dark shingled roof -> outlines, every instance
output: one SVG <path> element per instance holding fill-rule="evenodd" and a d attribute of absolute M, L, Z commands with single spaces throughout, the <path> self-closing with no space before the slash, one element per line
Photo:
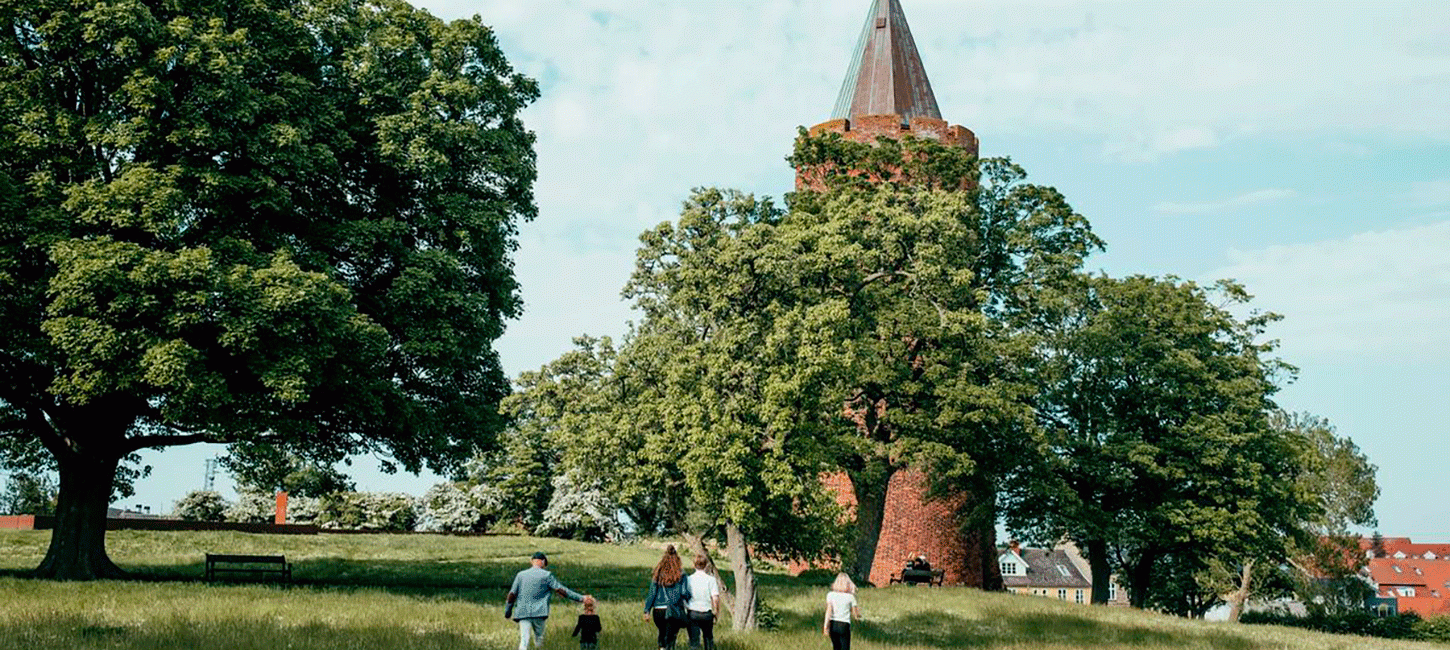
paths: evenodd
<path fill-rule="evenodd" d="M 864 115 L 901 115 L 905 124 L 915 117 L 941 118 L 939 108 L 899 0 L 874 0 L 873 7 L 857 45 L 848 72 L 831 119 L 849 119 Z"/>
<path fill-rule="evenodd" d="M 1078 568 L 1064 550 L 1052 549 L 1022 549 L 1021 556 L 1028 566 L 1027 575 L 1002 575 L 1005 587 L 1040 588 L 1091 588 L 1091 582 Z M 1003 549 L 999 554 L 999 560 L 1012 552 Z"/>

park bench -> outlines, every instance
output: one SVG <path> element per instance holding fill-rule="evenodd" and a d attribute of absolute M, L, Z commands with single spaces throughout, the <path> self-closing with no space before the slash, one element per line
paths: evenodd
<path fill-rule="evenodd" d="M 901 573 L 893 575 L 890 580 L 890 584 L 902 583 L 910 585 L 922 584 L 939 587 L 943 585 L 945 571 L 941 569 L 922 570 L 904 569 Z"/>
<path fill-rule="evenodd" d="M 230 574 L 275 575 L 285 582 L 291 582 L 291 564 L 287 563 L 284 556 L 217 554 L 207 553 L 205 564 L 205 579 L 209 581 L 215 580 L 218 574 L 226 573 Z"/>

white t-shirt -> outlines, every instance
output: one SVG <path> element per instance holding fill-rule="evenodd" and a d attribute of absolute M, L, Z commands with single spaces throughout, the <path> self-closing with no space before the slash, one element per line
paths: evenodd
<path fill-rule="evenodd" d="M 712 597 L 718 597 L 720 592 L 718 582 L 713 576 L 698 569 L 687 578 L 691 592 L 691 598 L 687 605 L 688 610 L 700 612 L 713 612 Z"/>
<path fill-rule="evenodd" d="M 853 607 L 857 606 L 857 601 L 853 593 L 832 591 L 827 594 L 826 600 L 831 606 L 831 620 L 846 623 L 851 623 L 851 611 Z"/>

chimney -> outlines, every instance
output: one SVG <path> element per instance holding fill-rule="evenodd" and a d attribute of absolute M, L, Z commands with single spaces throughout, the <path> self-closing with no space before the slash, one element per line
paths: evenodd
<path fill-rule="evenodd" d="M 1009 548 L 1013 554 L 1017 555 L 1018 557 L 1022 557 L 1021 547 L 1019 542 L 1014 539 L 1009 542 Z"/>

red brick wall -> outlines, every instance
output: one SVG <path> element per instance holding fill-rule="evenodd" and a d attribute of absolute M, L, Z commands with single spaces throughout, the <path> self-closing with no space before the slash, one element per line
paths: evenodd
<path fill-rule="evenodd" d="M 8 515 L 6 516 L 0 516 L 0 529 L 25 530 L 35 530 L 35 515 Z"/>
<path fill-rule="evenodd" d="M 892 575 L 900 571 L 907 560 L 918 555 L 926 555 L 933 568 L 945 570 L 944 583 L 980 587 L 984 583 L 982 549 L 991 546 L 974 535 L 962 535 L 955 516 L 968 501 L 962 496 L 952 500 L 932 500 L 926 498 L 928 487 L 926 475 L 920 470 L 909 468 L 895 473 L 888 486 L 886 510 L 869 581 L 878 586 L 887 586 Z M 851 512 L 855 506 L 855 500 L 849 477 L 842 472 L 823 477 L 822 484 L 836 496 L 837 502 Z M 790 566 L 793 575 L 813 567 L 797 563 Z"/>

